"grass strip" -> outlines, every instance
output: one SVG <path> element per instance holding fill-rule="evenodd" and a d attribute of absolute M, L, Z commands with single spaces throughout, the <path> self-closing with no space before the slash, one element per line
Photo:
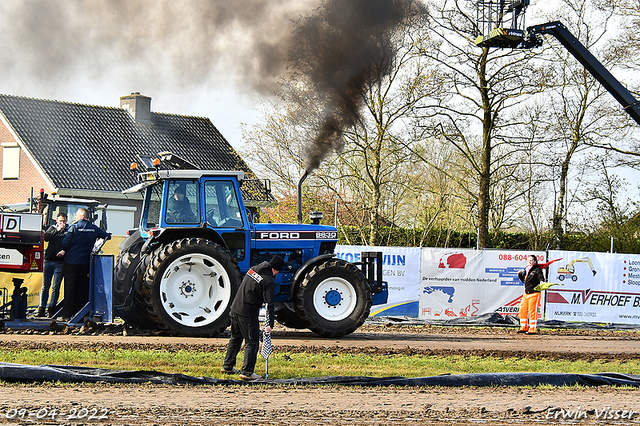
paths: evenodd
<path fill-rule="evenodd" d="M 626 374 L 640 374 L 640 360 L 553 360 L 541 358 L 497 358 L 456 355 L 448 356 L 432 356 L 395 354 L 387 355 L 317 353 L 282 353 L 274 352 L 269 359 L 269 377 L 275 379 L 328 376 L 413 377 L 425 377 L 444 374 L 492 373 L 501 372 L 530 372 L 587 374 L 591 373 L 614 372 Z M 165 373 L 172 373 L 219 378 L 229 378 L 220 373 L 225 351 L 184 351 L 109 349 L 83 350 L 68 349 L 48 350 L 15 350 L 2 349 L 0 353 L 0 361 L 31 365 L 59 365 L 80 366 L 121 370 L 152 370 Z M 255 371 L 260 374 L 266 369 L 264 359 L 259 355 Z M 243 352 L 239 352 L 237 367 L 242 365 Z"/>

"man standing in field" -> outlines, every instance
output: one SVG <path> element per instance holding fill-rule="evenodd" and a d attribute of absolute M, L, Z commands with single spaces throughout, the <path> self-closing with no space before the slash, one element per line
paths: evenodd
<path fill-rule="evenodd" d="M 56 312 L 56 308 L 60 289 L 64 274 L 64 252 L 62 249 L 62 242 L 68 228 L 67 223 L 67 214 L 61 211 L 57 216 L 56 220 L 56 224 L 49 227 L 44 234 L 44 240 L 48 243 L 44 257 L 43 280 L 41 289 L 40 302 L 36 317 L 44 317 L 48 302 L 48 314 L 51 318 Z M 51 288 L 51 295 L 49 299 L 49 291 Z"/>
<path fill-rule="evenodd" d="M 240 373 L 240 379 L 248 381 L 263 378 L 254 372 L 258 352 L 260 331 L 259 326 L 259 311 L 263 304 L 267 302 L 269 324 L 265 324 L 265 333 L 270 334 L 274 325 L 275 275 L 281 270 L 285 263 L 281 256 L 275 255 L 270 262 L 263 262 L 251 268 L 246 274 L 232 303 L 230 316 L 231 320 L 231 334 L 223 366 L 221 372 L 228 374 Z M 241 372 L 235 369 L 236 358 L 244 339 L 245 345 L 244 363 Z"/>

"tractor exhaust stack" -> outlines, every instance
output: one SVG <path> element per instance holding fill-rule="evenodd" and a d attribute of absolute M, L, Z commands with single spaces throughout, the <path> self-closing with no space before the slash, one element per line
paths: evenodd
<path fill-rule="evenodd" d="M 302 185 L 304 181 L 305 181 L 309 174 L 308 170 L 305 170 L 305 172 L 300 179 L 298 183 L 297 192 L 297 216 L 298 224 L 302 224 Z"/>

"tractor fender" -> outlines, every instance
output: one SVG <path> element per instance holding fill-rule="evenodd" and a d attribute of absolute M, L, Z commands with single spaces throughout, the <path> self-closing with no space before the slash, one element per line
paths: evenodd
<path fill-rule="evenodd" d="M 292 300 L 296 290 L 302 280 L 307 273 L 313 268 L 317 265 L 325 262 L 335 257 L 335 254 L 324 254 L 312 258 L 308 260 L 298 269 L 294 275 L 291 286 L 289 290 L 289 300 Z"/>
<path fill-rule="evenodd" d="M 139 230 L 137 230 L 123 240 L 119 246 L 119 250 L 122 252 L 123 251 L 128 251 L 130 248 L 138 243 L 142 240 L 143 240 Z"/>
<path fill-rule="evenodd" d="M 147 239 L 141 249 L 141 253 L 143 254 L 149 251 L 158 244 L 179 239 L 192 237 L 206 239 L 218 244 L 226 250 L 228 250 L 228 246 L 218 232 L 210 228 L 204 227 L 196 227 L 186 228 L 182 227 L 178 228 L 162 228 L 154 231 L 151 237 Z"/>

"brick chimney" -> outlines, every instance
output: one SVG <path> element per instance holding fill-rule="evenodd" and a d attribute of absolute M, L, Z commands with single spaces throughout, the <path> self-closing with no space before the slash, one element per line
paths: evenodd
<path fill-rule="evenodd" d="M 147 124 L 151 124 L 150 110 L 151 98 L 140 94 L 140 92 L 133 92 L 129 95 L 120 97 L 120 107 L 128 111 L 134 119 L 135 121 Z"/>

